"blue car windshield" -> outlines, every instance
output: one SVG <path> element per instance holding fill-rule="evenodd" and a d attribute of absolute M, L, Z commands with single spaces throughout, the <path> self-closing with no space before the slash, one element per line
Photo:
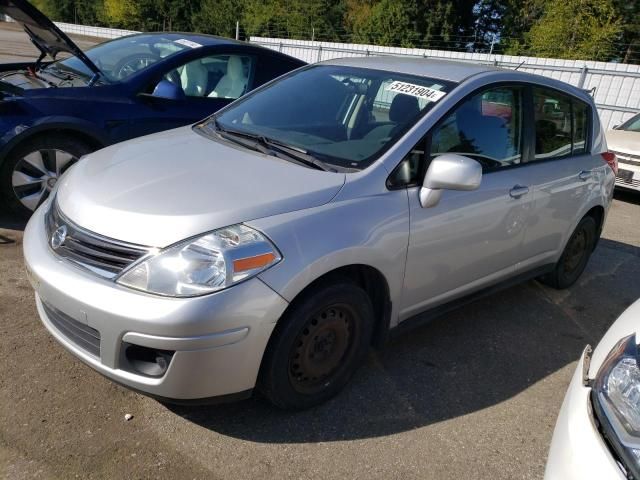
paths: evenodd
<path fill-rule="evenodd" d="M 221 130 L 227 130 L 222 135 L 228 137 L 228 133 L 243 134 L 263 141 L 287 145 L 324 162 L 345 168 L 359 170 L 364 169 L 389 148 L 428 111 L 450 91 L 454 84 L 442 80 L 381 70 L 334 65 L 317 65 L 295 71 L 264 88 L 246 96 L 210 119 L 199 128 L 211 137 Z"/>
<path fill-rule="evenodd" d="M 117 39 L 97 45 L 85 52 L 91 61 L 101 70 L 107 82 L 111 83 L 123 80 L 131 75 L 144 69 L 157 62 L 185 49 L 192 48 L 195 44 L 185 39 L 173 39 L 159 35 L 148 35 L 142 34 Z M 90 79 L 93 75 L 92 71 L 76 56 L 52 63 L 48 68 L 67 71 Z"/>

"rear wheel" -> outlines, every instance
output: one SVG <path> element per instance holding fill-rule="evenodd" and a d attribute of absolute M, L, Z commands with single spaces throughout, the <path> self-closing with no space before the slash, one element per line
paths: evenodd
<path fill-rule="evenodd" d="M 84 142 L 69 136 L 62 136 L 46 135 L 27 140 L 12 150 L 0 167 L 0 194 L 8 208 L 11 212 L 21 217 L 27 217 L 47 198 L 50 192 L 62 174 L 83 155 L 90 153 L 93 149 Z"/>
<path fill-rule="evenodd" d="M 366 355 L 372 334 L 373 307 L 366 293 L 355 284 L 346 280 L 325 285 L 308 292 L 292 306 L 290 310 L 281 320 L 265 354 L 259 381 L 259 389 L 272 404 L 285 409 L 302 409 L 317 405 L 336 395 L 348 382 Z"/>
<path fill-rule="evenodd" d="M 597 233 L 597 224 L 594 218 L 590 216 L 586 216 L 580 222 L 571 236 L 558 262 L 555 266 L 553 271 L 538 279 L 543 283 L 557 289 L 561 289 L 568 288 L 576 282 L 585 269 L 594 247 Z"/>

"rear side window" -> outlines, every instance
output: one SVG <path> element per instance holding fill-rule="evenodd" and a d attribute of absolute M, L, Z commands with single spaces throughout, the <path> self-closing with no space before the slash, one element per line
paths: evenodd
<path fill-rule="evenodd" d="M 575 100 L 572 102 L 573 112 L 573 123 L 574 127 L 573 134 L 573 145 L 572 154 L 576 155 L 586 153 L 587 151 L 587 139 L 589 107 L 585 103 Z"/>
<path fill-rule="evenodd" d="M 430 156 L 432 158 L 445 153 L 454 153 L 467 156 L 476 160 L 482 165 L 484 171 L 490 171 L 522 163 L 523 103 L 523 88 L 518 85 L 491 89 L 470 97 L 446 116 L 432 134 Z"/>
<path fill-rule="evenodd" d="M 584 103 L 552 90 L 534 87 L 533 91 L 535 131 L 535 160 L 542 160 L 554 158 L 560 158 L 587 152 L 587 138 L 589 107 Z"/>

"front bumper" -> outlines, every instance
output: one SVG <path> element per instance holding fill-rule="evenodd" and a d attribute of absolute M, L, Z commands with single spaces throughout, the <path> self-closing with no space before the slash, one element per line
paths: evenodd
<path fill-rule="evenodd" d="M 585 357 L 584 352 L 572 379 L 560 411 L 555 428 L 545 471 L 545 480 L 611 480 L 616 479 L 625 480 L 625 476 L 612 455 L 595 425 L 590 405 L 590 396 L 591 388 L 584 386 L 582 382 L 583 364 Z"/>
<path fill-rule="evenodd" d="M 43 323 L 56 340 L 77 357 L 102 374 L 121 384 L 150 395 L 174 400 L 192 400 L 230 395 L 249 390 L 254 387 L 265 348 L 275 325 L 287 306 L 287 302 L 260 280 L 255 278 L 214 294 L 193 298 L 167 298 L 137 292 L 96 276 L 54 256 L 48 245 L 44 222 L 44 208 L 40 208 L 32 217 L 24 232 L 24 257 L 30 280 L 35 290 L 38 312 Z M 143 375 L 123 367 L 123 342 L 149 348 L 174 352 L 166 371 L 161 377 Z M 47 314 L 53 310 L 99 333 L 99 354 L 93 354 Z"/>

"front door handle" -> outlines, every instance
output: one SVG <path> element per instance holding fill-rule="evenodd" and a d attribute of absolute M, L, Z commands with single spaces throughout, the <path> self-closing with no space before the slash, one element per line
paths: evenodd
<path fill-rule="evenodd" d="M 578 176 L 580 180 L 585 181 L 586 181 L 593 177 L 593 171 L 581 171 Z"/>
<path fill-rule="evenodd" d="M 529 188 L 526 186 L 515 185 L 509 192 L 509 195 L 513 198 L 519 198 L 529 193 Z"/>

